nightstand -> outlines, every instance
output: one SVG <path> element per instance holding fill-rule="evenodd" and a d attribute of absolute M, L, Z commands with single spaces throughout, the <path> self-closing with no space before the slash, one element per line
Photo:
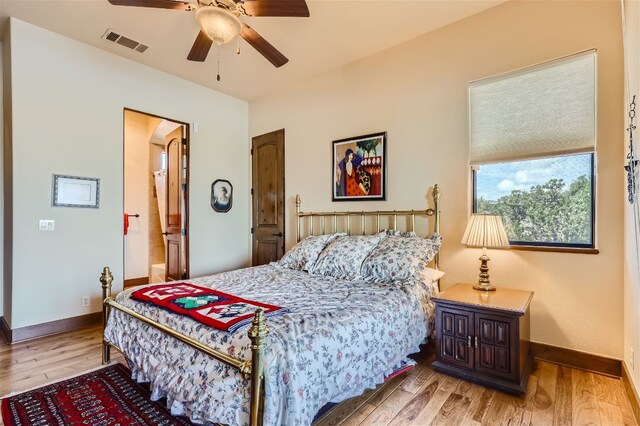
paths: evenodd
<path fill-rule="evenodd" d="M 456 284 L 433 298 L 436 305 L 436 359 L 431 365 L 434 370 L 513 394 L 521 394 L 525 392 L 528 378 L 532 365 L 532 360 L 529 352 L 530 324 L 529 306 L 534 292 L 499 287 L 496 291 L 489 292 L 474 290 L 471 284 Z"/>

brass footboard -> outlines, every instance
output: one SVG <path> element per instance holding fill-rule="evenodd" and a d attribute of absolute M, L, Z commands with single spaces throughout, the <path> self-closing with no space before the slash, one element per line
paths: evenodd
<path fill-rule="evenodd" d="M 250 426 L 258 426 L 263 424 L 264 396 L 264 349 L 269 332 L 263 310 L 259 309 L 255 312 L 248 334 L 251 341 L 252 360 L 242 360 L 216 350 L 190 337 L 171 329 L 140 314 L 118 303 L 112 298 L 111 289 L 113 278 L 109 267 L 105 267 L 100 278 L 102 284 L 103 300 L 103 316 L 102 364 L 108 364 L 110 360 L 110 351 L 112 346 L 121 351 L 118 347 L 104 340 L 104 333 L 111 308 L 116 309 L 151 326 L 199 351 L 216 359 L 238 370 L 247 379 L 251 379 L 250 406 Z"/>

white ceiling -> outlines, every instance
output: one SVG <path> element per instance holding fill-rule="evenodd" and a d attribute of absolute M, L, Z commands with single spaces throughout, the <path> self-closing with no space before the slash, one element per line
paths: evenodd
<path fill-rule="evenodd" d="M 245 18 L 247 23 L 290 59 L 289 63 L 277 69 L 273 66 L 244 41 L 240 40 L 241 54 L 235 55 L 237 44 L 235 40 L 219 48 L 213 47 L 205 63 L 187 62 L 186 57 L 199 30 L 193 12 L 132 7 L 111 6 L 107 0 L 0 0 L 0 14 L 2 25 L 6 23 L 6 17 L 12 16 L 41 27 L 107 51 L 244 100 L 253 100 L 283 88 L 291 82 L 308 78 L 350 63 L 506 1 L 504 0 L 307 0 L 311 18 Z M 100 38 L 107 28 L 148 45 L 150 49 L 141 54 Z M 217 65 L 217 49 L 219 49 L 221 81 L 216 81 Z"/>

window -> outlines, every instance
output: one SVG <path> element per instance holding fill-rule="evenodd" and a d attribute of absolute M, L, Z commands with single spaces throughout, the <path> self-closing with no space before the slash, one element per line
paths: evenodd
<path fill-rule="evenodd" d="M 500 214 L 503 218 L 512 245 L 594 248 L 594 212 L 595 200 L 594 181 L 596 137 L 596 51 L 591 50 L 531 67 L 469 83 L 469 148 L 474 187 L 473 210 L 478 213 Z"/>
<path fill-rule="evenodd" d="M 506 230 L 512 245 L 526 245 L 592 248 L 594 227 L 593 212 L 593 171 L 594 153 L 551 157 L 540 159 L 489 164 L 480 166 L 474 172 L 474 212 L 501 215 L 504 219 Z"/>

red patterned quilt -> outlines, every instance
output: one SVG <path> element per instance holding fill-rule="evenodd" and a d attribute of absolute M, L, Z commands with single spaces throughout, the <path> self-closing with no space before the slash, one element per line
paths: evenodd
<path fill-rule="evenodd" d="M 151 303 L 180 314 L 189 316 L 195 320 L 218 329 L 234 332 L 245 325 L 249 324 L 256 310 L 261 307 L 267 317 L 281 315 L 287 312 L 285 308 L 246 299 L 216 290 L 184 282 L 176 284 L 162 284 L 145 287 L 132 293 L 132 298 L 142 301 Z"/>

